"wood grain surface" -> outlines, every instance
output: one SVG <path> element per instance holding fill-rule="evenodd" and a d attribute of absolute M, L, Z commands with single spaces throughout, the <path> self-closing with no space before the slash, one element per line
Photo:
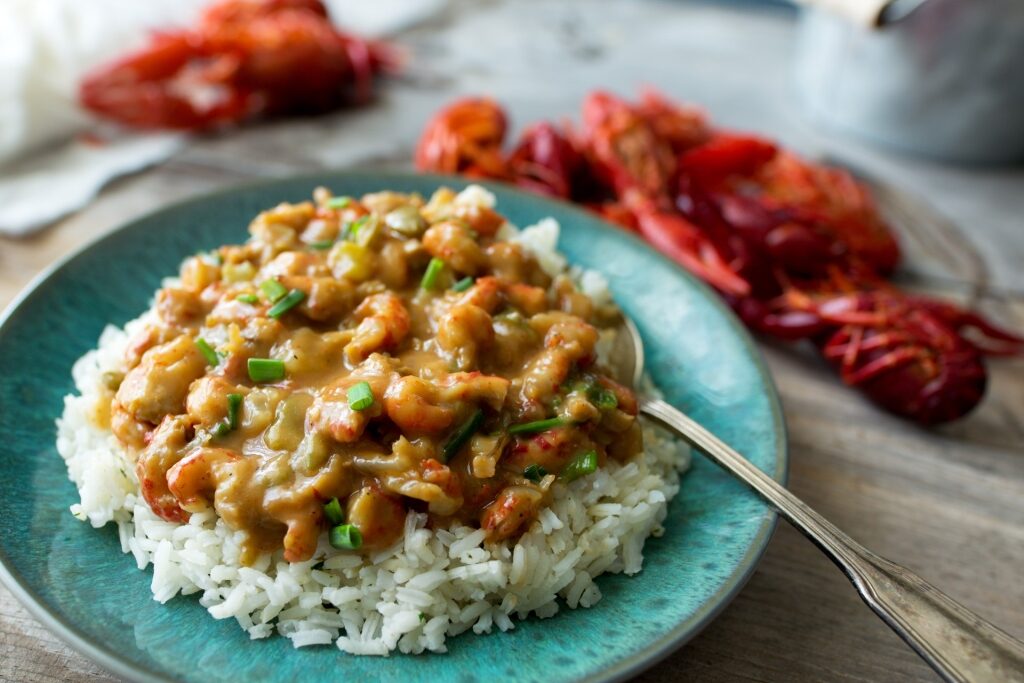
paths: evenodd
<path fill-rule="evenodd" d="M 584 92 L 599 85 L 630 94 L 641 82 L 654 84 L 676 97 L 703 103 L 722 123 L 770 134 L 808 153 L 838 158 L 904 191 L 893 204 L 909 257 L 901 277 L 906 285 L 974 303 L 1008 326 L 1024 330 L 1024 173 L 1018 170 L 959 169 L 885 154 L 810 128 L 794 101 L 788 77 L 793 30 L 791 14 L 746 7 L 651 1 L 455 2 L 444 15 L 400 37 L 416 56 L 406 76 L 388 85 L 375 108 L 314 119 L 258 125 L 232 134 L 198 139 L 169 163 L 110 185 L 89 207 L 34 236 L 19 240 L 0 239 L 0 306 L 6 305 L 35 274 L 73 249 L 125 221 L 175 201 L 247 180 L 331 167 L 404 166 L 426 115 L 458 93 L 488 92 L 507 102 L 516 123 L 573 114 Z M 767 343 L 761 345 L 782 395 L 791 442 L 791 489 L 867 547 L 916 571 L 971 608 L 1020 638 L 1024 631 L 1024 361 L 993 361 L 988 397 L 970 418 L 938 429 L 920 429 L 879 412 L 848 390 L 806 350 Z M 933 681 L 938 679 L 861 601 L 841 573 L 797 532 L 782 524 L 749 585 L 701 635 L 638 678 L 643 681 Z M 63 645 L 0 587 L 0 681 L 109 681 L 115 679 Z"/>

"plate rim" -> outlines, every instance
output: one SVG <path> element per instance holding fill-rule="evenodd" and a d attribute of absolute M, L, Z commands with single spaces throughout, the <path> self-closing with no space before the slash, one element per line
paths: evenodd
<path fill-rule="evenodd" d="M 719 310 L 766 382 L 769 411 L 778 438 L 775 450 L 775 469 L 768 475 L 785 487 L 789 478 L 789 437 L 778 390 L 761 350 L 750 333 L 710 287 L 635 235 L 618 227 L 596 214 L 564 200 L 539 195 L 500 181 L 471 179 L 459 176 L 411 172 L 370 166 L 361 170 L 330 168 L 234 184 L 185 198 L 131 218 L 92 238 L 52 263 L 31 279 L 0 313 L 0 335 L 30 297 L 58 272 L 83 255 L 136 225 L 194 204 L 204 203 L 212 199 L 305 180 L 315 184 L 327 177 L 338 178 L 370 176 L 400 180 L 424 180 L 438 185 L 470 183 L 496 187 L 503 193 L 517 195 L 526 200 L 552 204 L 585 220 L 602 222 L 616 229 L 639 249 L 671 266 Z M 779 514 L 768 505 L 768 513 L 738 564 L 738 568 L 695 614 L 675 626 L 665 635 L 607 669 L 579 679 L 579 683 L 615 683 L 629 679 L 663 660 L 695 637 L 732 602 L 757 570 L 778 525 Z M 4 547 L 0 543 L 0 583 L 46 628 L 74 650 L 109 672 L 136 683 L 155 681 L 173 683 L 175 679 L 137 664 L 90 638 L 89 634 L 62 617 L 14 571 Z"/>

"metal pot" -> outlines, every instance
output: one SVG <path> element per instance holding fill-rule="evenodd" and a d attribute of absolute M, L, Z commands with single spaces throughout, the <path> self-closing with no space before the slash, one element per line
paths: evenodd
<path fill-rule="evenodd" d="M 814 120 L 887 146 L 952 161 L 974 163 L 1007 163 L 1024 161 L 1024 0 L 914 0 L 893 3 L 882 12 L 878 28 L 858 25 L 830 10 L 806 6 L 801 15 L 797 48 L 796 81 L 802 98 Z"/>

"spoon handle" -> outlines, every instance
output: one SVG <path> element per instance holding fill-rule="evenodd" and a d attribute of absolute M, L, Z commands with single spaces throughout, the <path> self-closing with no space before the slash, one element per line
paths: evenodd
<path fill-rule="evenodd" d="M 852 582 L 865 602 L 931 666 L 946 680 L 955 682 L 1007 681 L 1024 682 L 1024 644 L 967 609 L 912 572 L 869 551 L 844 533 L 694 420 L 663 400 L 641 400 L 640 412 L 677 433 L 719 465 L 736 476 L 756 491 L 835 562 Z"/>

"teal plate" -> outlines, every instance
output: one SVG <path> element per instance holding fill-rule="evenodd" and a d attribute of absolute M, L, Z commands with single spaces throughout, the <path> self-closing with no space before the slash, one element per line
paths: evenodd
<path fill-rule="evenodd" d="M 766 505 L 710 462 L 697 456 L 669 510 L 664 537 L 647 541 L 643 572 L 633 577 L 606 575 L 597 580 L 604 597 L 593 609 L 563 610 L 553 619 L 519 621 L 514 631 L 480 636 L 468 633 L 448 640 L 448 655 L 350 657 L 329 646 L 295 650 L 284 637 L 253 641 L 231 620 L 215 621 L 191 595 L 160 605 L 150 598 L 150 571 L 138 571 L 131 556 L 121 553 L 114 525 L 97 530 L 72 518 L 67 507 L 78 499 L 54 445 L 55 420 L 62 410 L 62 397 L 73 391 L 71 364 L 94 345 L 107 322 L 120 325 L 141 313 L 163 277 L 175 273 L 180 260 L 196 251 L 245 240 L 247 223 L 257 212 L 279 202 L 305 200 L 318 183 L 350 196 L 383 189 L 430 193 L 439 186 L 464 187 L 461 179 L 384 173 L 326 173 L 229 190 L 164 209 L 116 230 L 49 270 L 2 317 L 0 337 L 0 577 L 46 626 L 107 669 L 131 680 L 240 681 L 544 681 L 614 681 L 634 675 L 681 645 L 715 617 L 750 577 L 770 538 L 777 518 Z M 710 290 L 634 238 L 571 206 L 495 185 L 499 210 L 520 226 L 553 215 L 562 225 L 561 248 L 575 264 L 604 272 L 621 307 L 638 323 L 649 353 L 648 370 L 670 401 L 689 412 L 781 482 L 786 478 L 785 434 L 776 392 L 751 339 Z"/>

